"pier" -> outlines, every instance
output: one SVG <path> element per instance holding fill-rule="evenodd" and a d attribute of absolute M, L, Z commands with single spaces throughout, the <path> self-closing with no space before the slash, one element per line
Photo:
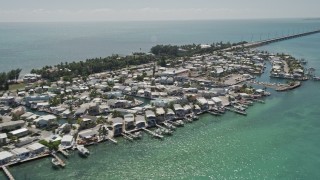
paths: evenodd
<path fill-rule="evenodd" d="M 142 129 L 154 137 L 162 139 L 163 137 L 163 136 L 156 133 L 145 128 Z"/>
<path fill-rule="evenodd" d="M 66 165 L 64 161 L 58 157 L 55 153 L 51 153 L 52 156 L 59 161 L 60 166 L 65 167 L 65 165 Z"/>
<path fill-rule="evenodd" d="M 13 176 L 7 168 L 6 166 L 2 166 L 2 168 L 4 172 L 8 178 L 10 180 L 14 180 L 14 177 Z"/>
<path fill-rule="evenodd" d="M 316 30 L 312 31 L 301 33 L 290 35 L 280 37 L 264 40 L 254 42 L 250 42 L 245 44 L 239 45 L 224 49 L 226 51 L 231 50 L 235 48 L 255 48 L 261 46 L 267 45 L 273 43 L 282 41 L 292 39 L 301 37 L 315 34 L 320 33 L 320 30 Z"/>

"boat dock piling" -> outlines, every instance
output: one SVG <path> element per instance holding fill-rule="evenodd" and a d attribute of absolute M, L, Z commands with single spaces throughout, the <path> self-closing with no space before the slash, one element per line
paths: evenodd
<path fill-rule="evenodd" d="M 14 177 L 13 176 L 7 168 L 6 166 L 2 166 L 2 168 L 4 172 L 8 178 L 10 180 L 14 180 Z"/>
<path fill-rule="evenodd" d="M 125 133 L 121 133 L 122 136 L 126 139 L 132 142 L 133 140 L 134 142 L 134 139 L 126 134 Z"/>
<path fill-rule="evenodd" d="M 59 161 L 60 166 L 64 167 L 66 165 L 64 161 L 58 157 L 55 153 L 51 153 L 52 156 Z"/>
<path fill-rule="evenodd" d="M 155 137 L 158 138 L 162 139 L 163 137 L 163 136 L 156 133 L 145 128 L 143 128 L 143 130 Z"/>

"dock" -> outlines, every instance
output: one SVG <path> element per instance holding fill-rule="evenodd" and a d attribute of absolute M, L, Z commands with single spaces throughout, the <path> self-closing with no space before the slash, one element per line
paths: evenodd
<path fill-rule="evenodd" d="M 163 136 L 156 133 L 145 128 L 142 129 L 154 137 L 162 139 L 163 137 Z"/>
<path fill-rule="evenodd" d="M 59 152 L 60 152 L 66 157 L 70 156 L 69 155 L 69 153 L 64 150 L 60 148 L 58 151 Z"/>
<path fill-rule="evenodd" d="M 51 153 L 52 156 L 59 161 L 60 166 L 65 167 L 65 165 L 66 165 L 64 161 L 58 157 L 55 153 Z"/>
<path fill-rule="evenodd" d="M 114 139 L 110 137 L 108 137 L 108 141 L 109 140 L 115 144 L 119 143 Z"/>
<path fill-rule="evenodd" d="M 233 112 L 238 113 L 238 114 L 246 116 L 248 114 L 246 112 L 237 110 L 232 108 L 226 107 L 225 108 L 225 109 L 230 111 Z"/>
<path fill-rule="evenodd" d="M 8 178 L 10 180 L 14 180 L 14 177 L 13 176 L 7 168 L 6 166 L 2 166 L 2 168 L 4 172 Z"/>
<path fill-rule="evenodd" d="M 134 141 L 134 139 L 126 134 L 125 133 L 121 133 L 122 136 L 126 139 L 132 142 Z"/>
<path fill-rule="evenodd" d="M 264 86 L 264 87 L 271 88 L 277 91 L 284 91 L 291 90 L 300 86 L 301 86 L 301 82 L 299 81 L 293 82 L 295 83 L 291 85 L 289 84 L 272 83 L 264 82 L 250 81 L 249 84 Z"/>

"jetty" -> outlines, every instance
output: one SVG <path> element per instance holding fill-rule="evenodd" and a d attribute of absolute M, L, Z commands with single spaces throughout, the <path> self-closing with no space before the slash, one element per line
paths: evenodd
<path fill-rule="evenodd" d="M 52 156 L 58 161 L 60 166 L 65 167 L 66 163 L 65 165 L 65 162 L 54 153 L 51 153 Z"/>
<path fill-rule="evenodd" d="M 154 137 L 162 139 L 163 137 L 163 136 L 156 133 L 145 128 L 142 129 Z"/>
<path fill-rule="evenodd" d="M 14 180 L 14 177 L 13 176 L 7 168 L 6 166 L 2 166 L 2 168 L 4 172 L 8 178 L 10 180 Z"/>

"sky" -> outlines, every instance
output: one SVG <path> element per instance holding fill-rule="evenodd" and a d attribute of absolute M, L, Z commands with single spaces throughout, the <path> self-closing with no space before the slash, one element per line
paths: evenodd
<path fill-rule="evenodd" d="M 50 22 L 73 21 L 144 21 L 167 20 L 196 20 L 219 19 L 249 19 L 272 18 L 311 18 L 320 17 L 320 13 L 319 9 L 320 5 L 320 0 L 178 0 L 88 0 L 0 0 L 0 22 Z"/>

